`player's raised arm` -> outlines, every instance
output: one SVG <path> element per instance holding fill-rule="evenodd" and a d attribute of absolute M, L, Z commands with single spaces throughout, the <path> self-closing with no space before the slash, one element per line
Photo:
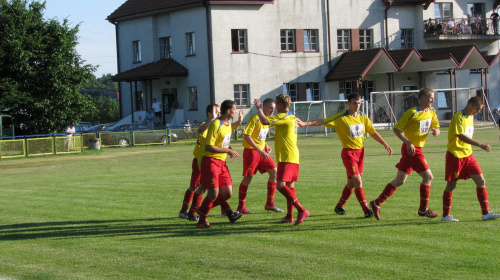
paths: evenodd
<path fill-rule="evenodd" d="M 264 113 L 261 106 L 261 102 L 260 99 L 254 99 L 254 104 L 257 110 L 258 115 L 260 120 L 262 124 L 267 125 L 269 125 L 267 118 Z"/>

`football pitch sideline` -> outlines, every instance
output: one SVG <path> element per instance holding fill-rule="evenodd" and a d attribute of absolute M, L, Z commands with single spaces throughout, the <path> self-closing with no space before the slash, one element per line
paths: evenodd
<path fill-rule="evenodd" d="M 193 143 L 176 143 L 166 146 L 103 149 L 76 154 L 0 160 L 0 279 L 446 279 L 497 279 L 500 256 L 500 220 L 483 222 L 473 180 L 459 181 L 453 197 L 452 214 L 461 222 L 449 223 L 417 216 L 420 178 L 415 172 L 381 207 L 381 220 L 366 219 L 354 195 L 345 206 L 346 216 L 338 216 L 333 211 L 346 182 L 345 170 L 340 157 L 342 147 L 335 134 L 327 136 L 299 137 L 300 173 L 296 188 L 302 205 L 310 211 L 311 216 L 298 226 L 276 223 L 284 214 L 265 211 L 267 174 L 256 174 L 248 190 L 247 207 L 252 213 L 233 223 L 220 216 L 219 207 L 213 209 L 208 218 L 213 229 L 207 230 L 196 229 L 195 223 L 177 217 L 190 178 Z M 390 158 L 382 146 L 371 138 L 366 138 L 363 183 L 368 202 L 375 199 L 396 174 L 395 164 L 399 161 L 401 142 L 391 131 L 378 131 L 395 151 Z M 500 212 L 500 145 L 498 128 L 474 130 L 474 139 L 492 145 L 490 153 L 474 147 L 474 154 L 485 175 L 491 211 Z M 429 136 L 423 150 L 434 176 L 428 208 L 441 215 L 447 135 L 445 127 L 438 137 Z M 239 140 L 231 144 L 240 154 L 240 158 L 227 160 L 233 181 L 233 196 L 229 201 L 234 211 L 237 206 L 238 187 L 241 181 L 243 148 Z M 286 209 L 286 200 L 277 191 L 275 200 L 278 207 Z"/>

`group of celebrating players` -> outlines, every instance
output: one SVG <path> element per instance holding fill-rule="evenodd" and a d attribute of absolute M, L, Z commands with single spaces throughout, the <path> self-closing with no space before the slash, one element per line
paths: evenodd
<path fill-rule="evenodd" d="M 298 180 L 299 170 L 299 152 L 297 144 L 297 127 L 322 125 L 335 129 L 343 147 L 341 157 L 347 173 L 347 183 L 334 210 L 338 215 L 347 215 L 344 206 L 354 191 L 366 218 L 374 217 L 380 221 L 380 206 L 404 183 L 413 170 L 421 176 L 419 216 L 433 218 L 440 216 L 428 208 L 431 184 L 433 176 L 422 151 L 427 135 L 431 132 L 435 137 L 440 134 L 438 118 L 432 104 L 434 100 L 434 91 L 423 87 L 418 94 L 418 105 L 407 110 L 396 124 L 393 130 L 395 134 L 403 143 L 401 149 L 401 160 L 395 165 L 398 171 L 395 179 L 388 183 L 378 198 L 368 203 L 363 190 L 362 178 L 364 163 L 364 140 L 367 133 L 387 150 L 388 154 L 392 155 L 392 149 L 376 131 L 370 119 L 360 111 L 362 103 L 361 96 L 357 94 L 350 94 L 347 99 L 348 109 L 324 119 L 305 122 L 297 118 L 289 110 L 292 103 L 290 97 L 285 94 L 278 95 L 275 100 L 268 98 L 262 103 L 259 99 L 253 100 L 258 113 L 250 118 L 245 128 L 243 144 L 243 179 L 240 184 L 238 193 L 239 201 L 237 212 L 231 209 L 228 200 L 232 195 L 232 180 L 226 164 L 226 157 L 236 158 L 240 155 L 230 147 L 231 133 L 242 123 L 243 111 L 239 112 L 238 120 L 233 123 L 229 122 L 237 116 L 236 103 L 231 100 L 225 100 L 220 107 L 216 104 L 207 105 L 207 120 L 201 124 L 198 130 L 199 138 L 193 152 L 192 171 L 190 186 L 186 191 L 179 217 L 197 222 L 197 228 L 210 228 L 207 216 L 212 208 L 220 205 L 224 215 L 233 223 L 244 214 L 252 214 L 245 206 L 248 187 L 254 174 L 267 172 L 269 176 L 267 184 L 267 199 L 264 209 L 268 211 L 285 212 L 274 204 L 274 197 L 276 190 L 286 197 L 287 203 L 286 216 L 277 222 L 300 224 L 310 215 L 309 211 L 300 204 L 295 191 L 294 182 Z M 472 139 L 474 128 L 473 124 L 474 116 L 483 108 L 482 98 L 474 97 L 469 99 L 465 108 L 454 115 L 450 124 L 446 157 L 445 178 L 447 184 L 443 194 L 443 210 L 442 221 L 459 222 L 450 214 L 453 191 L 458 180 L 472 178 L 476 185 L 477 196 L 482 212 L 482 220 L 497 219 L 500 215 L 489 211 L 488 195 L 482 170 L 472 154 L 472 144 L 490 152 L 491 146 Z M 272 149 L 265 142 L 270 126 L 275 128 L 275 152 L 277 167 L 270 154 Z M 294 221 L 293 213 L 296 207 L 299 213 Z"/>

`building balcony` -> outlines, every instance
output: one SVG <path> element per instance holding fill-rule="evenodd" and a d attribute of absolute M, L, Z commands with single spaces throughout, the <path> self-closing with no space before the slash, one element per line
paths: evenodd
<path fill-rule="evenodd" d="M 435 19 L 424 20 L 424 39 L 429 40 L 475 40 L 479 39 L 492 40 L 496 40 L 500 39 L 499 21 L 494 22 L 491 18 L 470 18 L 465 17 L 461 18 Z"/>

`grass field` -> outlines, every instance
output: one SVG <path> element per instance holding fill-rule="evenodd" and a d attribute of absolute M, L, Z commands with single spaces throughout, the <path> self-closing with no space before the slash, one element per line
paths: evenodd
<path fill-rule="evenodd" d="M 381 220 L 365 219 L 354 194 L 345 207 L 348 216 L 337 216 L 333 211 L 346 180 L 344 168 L 340 161 L 341 144 L 335 136 L 325 137 L 300 137 L 301 166 L 297 194 L 302 204 L 312 213 L 300 226 L 276 223 L 283 215 L 264 211 L 267 175 L 257 175 L 250 186 L 246 207 L 255 214 L 244 216 L 233 225 L 220 216 L 219 207 L 210 214 L 211 230 L 196 229 L 195 224 L 177 217 L 185 190 L 188 186 L 193 143 L 178 143 L 164 147 L 111 148 L 69 155 L 0 160 L 0 279 L 499 279 L 500 275 L 497 269 L 500 264 L 500 220 L 483 222 L 472 180 L 460 181 L 454 193 L 452 213 L 461 222 L 447 223 L 417 216 L 420 177 L 414 172 L 407 182 L 381 208 Z M 400 158 L 400 142 L 390 131 L 381 131 L 382 135 L 396 152 L 391 158 L 374 139 L 367 139 L 364 186 L 368 201 L 376 198 L 385 186 L 397 174 L 394 166 Z M 476 129 L 474 138 L 493 145 L 489 154 L 475 147 L 475 156 L 481 165 L 487 181 L 491 209 L 500 213 L 499 129 Z M 430 208 L 441 214 L 447 130 L 438 137 L 429 137 L 424 151 L 435 177 L 431 191 Z M 230 201 L 234 209 L 237 205 L 237 187 L 241 181 L 242 158 L 228 160 L 236 195 Z M 285 208 L 285 199 L 278 192 L 275 199 L 279 207 Z M 241 141 L 232 145 L 242 153 Z"/>

